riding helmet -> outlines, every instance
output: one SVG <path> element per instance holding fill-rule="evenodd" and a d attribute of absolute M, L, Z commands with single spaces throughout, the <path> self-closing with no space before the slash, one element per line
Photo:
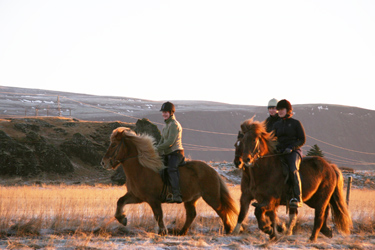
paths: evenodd
<path fill-rule="evenodd" d="M 164 102 L 166 103 L 163 103 L 161 108 L 160 111 L 170 112 L 171 115 L 173 115 L 175 111 L 175 107 L 173 103 L 169 102 Z"/>
<path fill-rule="evenodd" d="M 289 101 L 285 99 L 281 100 L 277 103 L 276 109 L 279 110 L 285 108 L 287 111 L 287 113 L 291 113 L 293 110 L 291 103 Z"/>
<path fill-rule="evenodd" d="M 273 108 L 277 106 L 278 100 L 274 98 L 272 99 L 268 102 L 268 109 L 271 108 Z"/>

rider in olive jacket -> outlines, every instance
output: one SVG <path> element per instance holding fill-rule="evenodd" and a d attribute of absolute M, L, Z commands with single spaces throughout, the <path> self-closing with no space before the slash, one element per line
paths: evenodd
<path fill-rule="evenodd" d="M 292 106 L 289 101 L 285 100 L 278 101 L 277 109 L 281 118 L 279 121 L 274 124 L 273 129 L 278 141 L 277 148 L 279 152 L 283 153 L 283 156 L 289 167 L 289 170 L 292 175 L 293 181 L 293 192 L 294 196 L 289 203 L 291 207 L 298 207 L 302 206 L 302 193 L 301 182 L 299 173 L 299 169 L 302 157 L 302 152 L 301 147 L 305 144 L 306 138 L 304 129 L 300 121 L 292 118 L 293 112 Z"/>
<path fill-rule="evenodd" d="M 182 128 L 180 124 L 176 119 L 174 115 L 175 110 L 175 106 L 171 102 L 167 102 L 162 105 L 161 110 L 165 119 L 165 125 L 162 130 L 162 135 L 161 139 L 156 147 L 160 155 L 161 155 L 168 166 L 167 171 L 169 176 L 169 180 L 172 188 L 172 196 L 167 196 L 166 202 L 171 203 L 181 203 L 182 201 L 179 182 L 179 172 L 178 167 L 180 163 L 184 161 L 184 151 L 181 140 L 182 136 Z"/>

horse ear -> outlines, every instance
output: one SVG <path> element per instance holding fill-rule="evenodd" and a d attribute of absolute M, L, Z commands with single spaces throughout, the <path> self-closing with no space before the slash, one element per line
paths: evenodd
<path fill-rule="evenodd" d="M 244 135 L 241 130 L 240 132 L 239 130 L 238 134 L 237 139 L 241 139 L 245 136 Z"/>
<path fill-rule="evenodd" d="M 114 138 L 118 139 L 118 140 L 122 138 L 124 133 L 124 130 L 120 128 L 118 128 L 114 130 L 112 134 L 112 138 Z"/>
<path fill-rule="evenodd" d="M 241 127 L 241 131 L 243 134 L 246 133 L 247 129 L 246 122 L 245 122 L 243 123 L 242 123 L 240 127 Z"/>

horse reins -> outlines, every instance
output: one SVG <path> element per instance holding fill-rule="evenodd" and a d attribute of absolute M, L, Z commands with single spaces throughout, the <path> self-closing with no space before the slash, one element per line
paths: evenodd
<path fill-rule="evenodd" d="M 260 149 L 259 142 L 259 138 L 257 138 L 257 141 L 252 153 L 250 154 L 253 159 L 253 161 L 249 164 L 251 165 L 252 163 L 255 167 L 255 163 L 258 159 L 274 157 L 283 155 L 283 153 L 274 154 L 264 155 L 260 155 Z"/>

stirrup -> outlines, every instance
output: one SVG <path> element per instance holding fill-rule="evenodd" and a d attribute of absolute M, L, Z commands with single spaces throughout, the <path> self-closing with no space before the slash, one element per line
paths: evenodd
<path fill-rule="evenodd" d="M 169 193 L 167 196 L 165 201 L 168 203 L 182 203 L 182 200 L 181 196 L 176 196 L 176 199 L 172 193 Z"/>
<path fill-rule="evenodd" d="M 302 206 L 302 202 L 299 202 L 296 198 L 292 198 L 289 203 L 289 206 L 293 208 L 297 208 Z"/>

